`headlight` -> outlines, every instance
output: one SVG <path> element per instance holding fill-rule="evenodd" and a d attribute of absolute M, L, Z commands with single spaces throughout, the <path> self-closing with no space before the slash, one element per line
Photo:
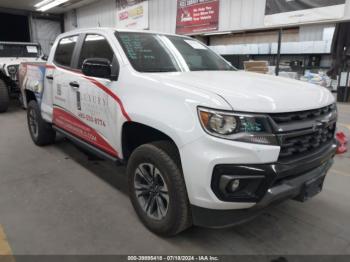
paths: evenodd
<path fill-rule="evenodd" d="M 9 74 L 13 75 L 17 73 L 17 67 L 12 65 L 13 66 L 8 66 L 7 69 L 9 73 Z"/>
<path fill-rule="evenodd" d="M 261 115 L 253 115 L 220 111 L 199 107 L 198 112 L 201 124 L 205 132 L 213 136 L 226 139 L 244 142 L 261 144 L 276 145 L 278 144 L 276 136 L 272 134 L 272 130 L 267 116 Z"/>

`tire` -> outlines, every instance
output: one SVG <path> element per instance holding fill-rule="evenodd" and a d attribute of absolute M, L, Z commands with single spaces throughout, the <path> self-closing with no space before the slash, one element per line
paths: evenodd
<path fill-rule="evenodd" d="M 0 80 L 0 113 L 3 113 L 7 111 L 9 106 L 10 99 L 7 86 L 6 86 L 5 82 L 1 79 Z"/>
<path fill-rule="evenodd" d="M 34 143 L 38 146 L 44 146 L 52 144 L 55 142 L 56 133 L 53 129 L 51 125 L 46 122 L 42 119 L 40 110 L 39 106 L 36 101 L 32 100 L 28 105 L 27 114 L 27 120 L 29 131 L 29 132 Z"/>
<path fill-rule="evenodd" d="M 22 93 L 20 91 L 19 97 L 18 95 L 18 100 L 22 109 L 25 110 L 26 110 L 25 105 L 24 107 L 24 102 Z"/>
<path fill-rule="evenodd" d="M 170 237 L 175 235 L 183 231 L 192 225 L 191 213 L 185 184 L 181 168 L 181 162 L 176 147 L 173 143 L 166 141 L 161 141 L 139 146 L 132 154 L 128 162 L 127 170 L 129 191 L 129 195 L 132 203 L 138 216 L 145 226 L 151 231 L 159 235 Z M 153 180 L 153 189 L 149 186 Z M 151 195 L 155 200 L 151 201 Z"/>

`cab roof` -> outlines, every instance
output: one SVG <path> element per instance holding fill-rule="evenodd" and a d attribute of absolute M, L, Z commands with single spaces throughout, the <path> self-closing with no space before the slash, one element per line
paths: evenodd
<path fill-rule="evenodd" d="M 90 31 L 95 31 L 114 32 L 128 32 L 139 33 L 158 34 L 175 36 L 179 36 L 179 35 L 168 33 L 154 31 L 148 30 L 138 30 L 124 29 L 120 29 L 113 27 L 90 27 L 92 28 L 88 28 L 74 29 L 74 30 L 63 33 L 62 35 L 70 35 L 75 34 L 86 33 Z"/>

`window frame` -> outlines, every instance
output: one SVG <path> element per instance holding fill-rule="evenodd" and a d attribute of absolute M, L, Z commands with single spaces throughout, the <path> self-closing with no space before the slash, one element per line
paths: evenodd
<path fill-rule="evenodd" d="M 119 64 L 116 53 L 107 37 L 101 34 L 91 32 L 93 33 L 84 33 L 80 35 L 80 39 L 79 48 L 77 51 L 76 57 L 75 57 L 73 66 L 74 66 L 73 68 L 81 72 L 81 70 L 82 69 L 78 68 L 80 59 L 82 53 L 83 47 L 85 40 L 88 35 L 94 35 L 102 37 L 106 40 L 109 46 L 113 53 L 112 61 L 110 61 L 114 67 L 116 62 L 119 69 Z"/>
<path fill-rule="evenodd" d="M 76 52 L 80 43 L 80 34 L 73 34 L 75 35 L 71 35 L 60 38 L 57 44 L 55 52 L 53 59 L 53 63 L 58 66 L 67 69 L 71 69 L 75 68 L 73 67 L 75 60 Z M 61 41 L 64 39 L 71 38 L 73 37 L 77 37 L 77 42 L 76 40 L 75 46 L 73 50 L 71 60 L 69 66 L 60 64 L 56 59 L 56 54 Z"/>

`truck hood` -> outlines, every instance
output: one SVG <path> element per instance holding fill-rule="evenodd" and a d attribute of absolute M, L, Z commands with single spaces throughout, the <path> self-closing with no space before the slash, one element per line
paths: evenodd
<path fill-rule="evenodd" d="M 155 81 L 159 81 L 165 84 L 178 85 L 184 88 L 199 89 L 212 92 L 224 98 L 231 106 L 235 111 L 268 113 L 275 113 L 299 111 L 314 109 L 329 105 L 334 102 L 334 97 L 326 88 L 296 80 L 273 76 L 241 71 L 201 71 L 199 72 L 190 72 L 164 73 L 151 74 Z"/>

